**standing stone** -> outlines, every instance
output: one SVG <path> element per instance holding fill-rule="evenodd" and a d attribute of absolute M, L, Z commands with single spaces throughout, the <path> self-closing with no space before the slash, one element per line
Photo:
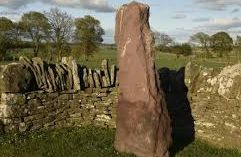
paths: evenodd
<path fill-rule="evenodd" d="M 153 54 L 153 39 L 148 20 L 149 20 L 149 6 L 135 2 L 123 6 L 118 10 L 116 20 L 116 32 L 115 37 L 117 45 L 118 51 L 119 75 L 119 93 L 117 111 L 117 126 L 115 142 L 115 148 L 121 152 L 133 153 L 140 157 L 168 157 L 169 155 L 168 149 L 171 143 L 171 128 L 170 121 L 163 92 L 160 88 L 160 84 L 157 73 L 155 69 Z"/>
<path fill-rule="evenodd" d="M 105 77 L 107 84 L 107 86 L 111 86 L 111 81 L 110 77 L 109 68 L 108 60 L 104 59 L 106 60 L 103 60 L 101 65 L 102 67 L 103 72 L 104 70 Z"/>

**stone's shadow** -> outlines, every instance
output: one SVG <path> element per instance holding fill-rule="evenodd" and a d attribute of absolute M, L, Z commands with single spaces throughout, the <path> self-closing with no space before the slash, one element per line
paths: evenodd
<path fill-rule="evenodd" d="M 194 123 L 194 119 L 192 115 L 190 104 L 187 96 L 188 90 L 188 88 L 186 87 L 184 79 L 185 79 L 185 68 L 183 67 L 177 71 L 168 69 L 169 68 L 163 68 L 158 70 L 160 82 L 161 82 L 161 87 L 164 91 L 167 104 L 167 106 L 170 118 L 171 118 L 172 132 L 173 143 L 170 149 L 170 157 L 174 157 L 176 153 L 194 141 L 195 136 Z"/>

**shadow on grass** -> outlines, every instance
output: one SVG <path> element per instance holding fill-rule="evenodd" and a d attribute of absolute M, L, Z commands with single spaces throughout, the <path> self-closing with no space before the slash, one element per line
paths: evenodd
<path fill-rule="evenodd" d="M 177 71 L 168 69 L 169 68 L 163 68 L 158 71 L 160 77 L 161 86 L 165 94 L 169 115 L 171 119 L 173 144 L 171 148 L 170 149 L 170 153 L 171 157 L 174 157 L 176 153 L 182 150 L 188 145 L 193 142 L 195 137 L 194 122 L 189 101 L 187 97 L 188 89 L 186 86 L 184 81 L 185 77 L 185 67 L 181 68 Z"/>

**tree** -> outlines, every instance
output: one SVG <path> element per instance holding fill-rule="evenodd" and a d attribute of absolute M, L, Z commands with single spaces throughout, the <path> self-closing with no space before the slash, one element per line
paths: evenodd
<path fill-rule="evenodd" d="M 6 34 L 8 33 L 6 32 L 12 31 L 10 30 L 14 29 L 14 23 L 9 19 L 5 17 L 0 17 L 0 32 Z"/>
<path fill-rule="evenodd" d="M 104 42 L 103 41 L 102 35 L 104 35 L 104 31 L 100 24 L 100 21 L 89 15 L 87 15 L 82 18 L 77 18 L 75 21 L 76 30 L 75 31 L 76 38 L 80 41 L 80 46 L 81 50 L 85 56 L 88 56 L 92 54 L 97 50 L 98 46 L 97 47 L 98 43 Z"/>
<path fill-rule="evenodd" d="M 71 37 L 73 32 L 73 21 L 72 17 L 65 12 L 63 12 L 57 8 L 52 8 L 50 11 L 45 13 L 46 16 L 50 25 L 50 29 L 49 30 L 48 35 L 50 39 L 53 43 L 57 53 L 58 53 L 57 61 L 60 61 L 62 56 L 62 54 L 63 46 L 67 44 Z"/>
<path fill-rule="evenodd" d="M 203 50 L 204 52 L 205 50 L 205 58 L 209 56 L 210 52 L 209 51 L 210 40 L 210 36 L 209 35 L 202 32 L 198 32 L 200 33 L 197 33 L 190 37 L 190 41 L 196 45 L 201 46 L 201 47 Z"/>
<path fill-rule="evenodd" d="M 11 49 L 13 45 L 11 41 L 12 37 L 11 39 L 11 32 L 13 31 L 14 27 L 14 23 L 9 19 L 5 17 L 0 17 L 0 56 L 1 60 L 4 60 L 4 58 L 6 54 L 7 51 Z"/>
<path fill-rule="evenodd" d="M 224 32 L 219 32 L 211 36 L 211 47 L 214 52 L 217 53 L 219 57 L 223 57 L 224 53 L 227 57 L 228 55 L 228 53 L 232 51 L 233 47 L 233 40 L 229 35 L 228 33 Z"/>
<path fill-rule="evenodd" d="M 41 42 L 42 41 L 46 38 L 46 34 L 50 27 L 49 26 L 48 20 L 45 16 L 45 15 L 39 12 L 31 11 L 29 12 L 24 14 L 21 19 L 20 24 L 21 29 L 28 34 L 28 35 L 31 39 L 33 44 L 34 56 L 37 57 L 38 55 L 39 50 Z"/>
<path fill-rule="evenodd" d="M 235 48 L 236 56 L 238 60 L 239 64 L 240 62 L 241 48 L 241 36 L 237 36 L 236 39 L 235 44 Z"/>
<path fill-rule="evenodd" d="M 158 46 L 161 51 L 164 49 L 166 49 L 170 44 L 174 43 L 174 40 L 168 35 L 164 33 L 161 33 L 157 31 L 153 33 L 154 35 L 156 46 Z"/>
<path fill-rule="evenodd" d="M 172 45 L 172 49 L 173 53 L 177 54 L 177 56 L 181 55 L 188 56 L 192 54 L 192 47 L 189 45 L 191 44 L 185 43 L 181 44 L 177 44 L 173 46 Z"/>

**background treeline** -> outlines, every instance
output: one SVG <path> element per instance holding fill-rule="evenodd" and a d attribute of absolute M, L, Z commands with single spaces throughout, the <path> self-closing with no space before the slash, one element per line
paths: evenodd
<path fill-rule="evenodd" d="M 212 35 L 211 36 L 205 33 L 201 32 L 199 32 L 191 36 L 189 42 L 187 43 L 179 43 L 175 42 L 173 38 L 166 34 L 157 32 L 153 32 L 156 42 L 156 47 L 159 51 L 173 53 L 178 55 L 182 55 L 186 56 L 191 55 L 199 56 L 204 58 L 221 57 L 228 57 L 232 54 L 237 55 L 235 56 L 240 57 L 241 51 L 241 36 L 237 36 L 235 40 L 226 32 L 218 32 Z"/>
<path fill-rule="evenodd" d="M 78 18 L 73 18 L 67 13 L 56 8 L 53 8 L 48 11 L 42 12 L 44 13 L 33 11 L 27 12 L 23 14 L 18 22 L 15 22 L 5 17 L 0 17 L 0 60 L 14 60 L 19 58 L 19 56 L 24 55 L 30 58 L 38 56 L 50 62 L 59 62 L 62 56 L 67 56 L 71 55 L 75 57 L 81 57 L 82 55 L 83 60 L 88 60 L 88 57 L 98 51 L 100 46 L 107 51 L 116 50 L 116 44 L 102 44 L 103 40 L 102 36 L 105 34 L 104 30 L 101 26 L 100 21 L 89 15 Z M 166 34 L 155 31 L 154 30 L 153 35 L 155 39 L 156 49 L 161 52 L 166 52 L 176 54 L 178 58 L 181 55 L 185 56 L 194 55 L 202 58 L 225 57 L 229 57 L 232 53 L 240 59 L 241 49 L 241 36 L 237 36 L 235 40 L 226 32 L 218 32 L 210 36 L 208 34 L 201 32 L 192 35 L 187 43 L 181 43 L 175 42 L 173 38 Z"/>
<path fill-rule="evenodd" d="M 79 18 L 74 19 L 67 13 L 62 11 L 57 8 L 52 8 L 52 9 L 43 13 L 32 11 L 23 14 L 19 22 L 14 22 L 9 19 L 5 17 L 0 17 L 0 60 L 14 60 L 15 57 L 18 58 L 19 52 L 24 53 L 24 50 L 29 51 L 30 47 L 32 50 L 32 57 L 39 56 L 51 61 L 59 61 L 63 55 L 82 55 L 86 57 L 97 51 L 98 45 L 103 41 L 102 37 L 105 32 L 101 26 L 100 21 L 89 15 Z"/>

